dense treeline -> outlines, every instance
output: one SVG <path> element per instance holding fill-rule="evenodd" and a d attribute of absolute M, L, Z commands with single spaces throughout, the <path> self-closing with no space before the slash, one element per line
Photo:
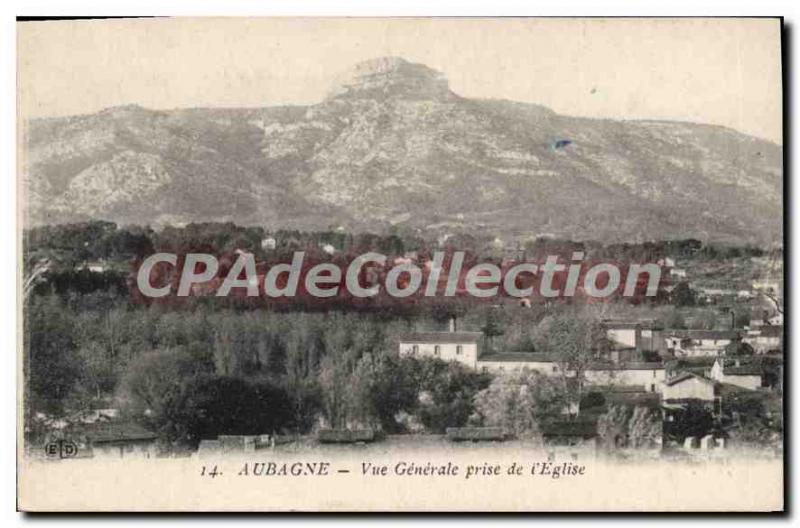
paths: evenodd
<path fill-rule="evenodd" d="M 28 415 L 69 416 L 77 410 L 106 406 L 121 406 L 127 414 L 156 428 L 168 442 L 191 445 L 211 434 L 294 432 L 304 433 L 323 425 L 333 427 L 367 426 L 388 431 L 405 429 L 395 418 L 403 410 L 427 430 L 442 432 L 446 426 L 464 424 L 473 411 L 472 398 L 489 383 L 485 376 L 450 363 L 398 359 L 396 335 L 410 328 L 408 320 L 387 321 L 372 315 L 339 313 L 315 314 L 260 311 L 214 310 L 204 305 L 178 311 L 154 307 L 131 307 L 111 300 L 101 309 L 75 311 L 58 294 L 30 298 L 25 325 L 26 347 L 25 369 L 29 378 Z M 419 404 L 421 391 L 427 396 L 426 405 Z"/>
<path fill-rule="evenodd" d="M 540 258 L 547 255 L 562 255 L 568 257 L 575 251 L 583 252 L 586 259 L 652 262 L 669 255 L 675 258 L 727 258 L 764 256 L 764 250 L 750 246 L 741 247 L 702 243 L 694 239 L 646 242 L 635 244 L 604 244 L 593 241 L 578 242 L 548 238 L 540 238 L 524 241 L 503 241 L 496 238 L 457 234 L 428 239 L 412 233 L 360 234 L 347 233 L 337 229 L 315 232 L 288 230 L 268 231 L 261 227 L 246 227 L 228 223 L 195 223 L 180 227 L 167 226 L 158 231 L 146 226 L 118 226 L 112 222 L 94 221 L 82 223 L 34 227 L 24 232 L 24 245 L 27 264 L 45 258 L 67 265 L 74 265 L 89 261 L 105 261 L 121 263 L 159 251 L 185 252 L 204 251 L 219 254 L 239 249 L 254 253 L 258 259 L 286 259 L 297 249 L 321 256 L 325 255 L 324 247 L 329 245 L 338 252 L 354 255 L 373 250 L 393 257 L 412 251 L 425 256 L 439 249 L 456 249 L 482 260 L 498 260 L 504 258 Z"/>

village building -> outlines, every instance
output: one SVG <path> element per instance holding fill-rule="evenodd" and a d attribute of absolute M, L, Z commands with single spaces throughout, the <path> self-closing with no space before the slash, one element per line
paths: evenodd
<path fill-rule="evenodd" d="M 751 328 L 743 338 L 743 342 L 749 344 L 757 354 L 764 354 L 776 350 L 782 350 L 783 342 L 784 327 L 780 325 L 775 326 L 771 325 L 762 325 L 756 328 Z"/>
<path fill-rule="evenodd" d="M 564 364 L 551 353 L 523 352 L 494 352 L 482 354 L 479 347 L 483 334 L 479 332 L 469 332 L 455 331 L 451 321 L 451 332 L 416 332 L 399 336 L 399 352 L 400 356 L 432 357 L 448 361 L 456 361 L 468 367 L 485 372 L 495 373 L 526 369 L 533 370 L 548 376 L 575 376 L 574 372 L 563 372 Z M 587 364 L 583 375 L 587 383 L 595 385 L 635 385 L 642 386 L 646 392 L 660 392 L 661 386 L 665 379 L 665 365 L 661 362 L 625 361 L 608 361 Z"/>
<path fill-rule="evenodd" d="M 588 365 L 584 373 L 587 383 L 595 385 L 614 385 L 627 386 L 636 385 L 643 386 L 647 392 L 661 392 L 663 383 L 665 379 L 665 365 L 660 362 L 627 362 L 614 364 L 596 363 Z"/>
<path fill-rule="evenodd" d="M 670 276 L 682 279 L 685 279 L 687 276 L 686 270 L 685 270 L 681 268 L 671 268 L 669 272 Z"/>
<path fill-rule="evenodd" d="M 716 356 L 710 357 L 701 356 L 697 357 L 684 357 L 672 359 L 666 362 L 667 372 L 667 380 L 686 372 L 696 374 L 706 378 L 710 378 L 710 372 L 717 358 Z"/>
<path fill-rule="evenodd" d="M 693 373 L 684 372 L 666 381 L 663 386 L 662 397 L 665 404 L 682 404 L 692 400 L 697 400 L 705 402 L 714 402 L 716 398 L 715 389 L 715 383 L 711 380 Z"/>
<path fill-rule="evenodd" d="M 134 422 L 128 421 L 99 421 L 80 427 L 78 435 L 82 445 L 90 449 L 94 457 L 111 457 L 118 458 L 139 457 L 150 458 L 156 456 L 156 447 L 157 435 L 151 431 Z"/>
<path fill-rule="evenodd" d="M 561 366 L 556 362 L 551 354 L 547 353 L 525 352 L 501 352 L 481 355 L 477 363 L 477 367 L 484 372 L 489 372 L 494 373 L 517 370 L 527 369 L 536 371 L 544 375 L 557 375 L 562 373 Z"/>
<path fill-rule="evenodd" d="M 103 273 L 109 269 L 109 264 L 104 260 L 96 260 L 94 261 L 88 261 L 83 263 L 79 269 L 84 270 L 94 273 Z"/>
<path fill-rule="evenodd" d="M 447 361 L 456 361 L 474 369 L 478 369 L 478 355 L 479 343 L 483 335 L 481 332 L 447 331 L 449 332 L 415 332 L 399 336 L 399 350 L 400 356 L 424 357 L 432 357 Z"/>
<path fill-rule="evenodd" d="M 652 320 L 642 320 L 634 321 L 624 320 L 606 319 L 601 322 L 605 329 L 610 349 L 609 353 L 611 361 L 642 361 L 644 352 L 655 352 L 660 353 L 664 350 L 662 333 L 663 329 Z"/>
<path fill-rule="evenodd" d="M 711 378 L 718 382 L 737 386 L 745 389 L 756 390 L 762 387 L 764 375 L 761 365 L 755 362 L 751 361 L 744 362 L 739 359 L 731 359 L 719 358 L 715 363 L 711 370 Z"/>
<path fill-rule="evenodd" d="M 689 357 L 718 356 L 723 355 L 727 346 L 731 343 L 740 339 L 739 332 L 732 330 L 671 330 L 666 333 L 665 342 L 667 351 L 676 357 Z"/>
<path fill-rule="evenodd" d="M 261 248 L 266 251 L 275 250 L 277 246 L 277 240 L 273 237 L 269 236 L 261 240 Z"/>

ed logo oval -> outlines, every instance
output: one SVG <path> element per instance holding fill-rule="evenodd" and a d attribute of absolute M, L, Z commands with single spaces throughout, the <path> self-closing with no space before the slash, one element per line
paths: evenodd
<path fill-rule="evenodd" d="M 60 439 L 49 442 L 45 446 L 45 452 L 47 457 L 53 458 L 57 457 L 62 459 L 75 457 L 78 452 L 78 447 L 76 443 L 69 440 Z"/>

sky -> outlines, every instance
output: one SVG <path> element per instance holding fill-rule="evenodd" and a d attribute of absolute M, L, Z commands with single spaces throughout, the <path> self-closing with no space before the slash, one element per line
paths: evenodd
<path fill-rule="evenodd" d="M 678 120 L 722 125 L 782 144 L 780 25 L 779 19 L 547 19 L 518 18 L 492 19 L 427 19 L 167 18 L 134 20 L 18 22 L 18 98 L 20 115 L 25 118 L 86 114 L 116 105 L 135 104 L 154 109 L 236 106 L 243 107 L 317 103 L 324 98 L 339 74 L 362 60 L 383 56 L 399 56 L 444 72 L 452 90 L 463 97 L 507 99 L 541 104 L 563 114 L 598 118 Z"/>

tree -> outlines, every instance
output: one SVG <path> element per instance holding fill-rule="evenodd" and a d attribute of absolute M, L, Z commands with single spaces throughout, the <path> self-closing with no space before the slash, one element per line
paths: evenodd
<path fill-rule="evenodd" d="M 346 428 L 348 424 L 349 412 L 348 406 L 352 403 L 348 401 L 349 383 L 354 371 L 357 359 L 354 352 L 352 335 L 347 326 L 339 325 L 330 325 L 323 334 L 323 339 L 325 355 L 320 362 L 320 366 L 318 379 L 322 392 L 322 402 L 323 412 L 328 422 L 332 428 Z"/>
<path fill-rule="evenodd" d="M 475 395 L 489 385 L 490 379 L 488 374 L 476 372 L 456 362 L 447 362 L 434 358 L 410 359 L 419 392 L 415 415 L 428 431 L 441 434 L 449 427 L 460 427 L 465 425 L 475 410 L 474 403 Z"/>
<path fill-rule="evenodd" d="M 185 380 L 192 378 L 203 373 L 213 373 L 213 366 L 209 357 L 193 347 L 180 347 L 146 352 L 130 363 L 120 385 L 119 399 L 131 415 L 153 423 L 158 427 L 162 425 L 175 392 Z"/>
<path fill-rule="evenodd" d="M 547 317 L 538 325 L 534 338 L 536 349 L 551 353 L 558 364 L 564 390 L 574 392 L 571 402 L 578 404 L 581 399 L 586 368 L 593 362 L 603 357 L 607 347 L 607 341 L 604 330 L 599 320 L 584 312 L 577 312 L 573 314 L 563 314 Z M 576 383 L 569 382 L 574 377 Z"/>
<path fill-rule="evenodd" d="M 322 352 L 322 345 L 317 326 L 311 318 L 305 316 L 303 320 L 287 329 L 285 348 L 286 354 L 284 384 L 292 402 L 293 421 L 300 432 L 306 432 L 312 427 L 321 409 L 322 403 L 321 389 L 318 378 L 318 374 Z"/>
<path fill-rule="evenodd" d="M 672 292 L 672 301 L 674 305 L 678 307 L 693 306 L 697 305 L 697 294 L 690 286 L 688 282 L 682 281 L 675 286 Z"/>
<path fill-rule="evenodd" d="M 622 405 L 610 405 L 605 413 L 598 418 L 597 428 L 598 434 L 608 448 L 621 448 L 628 446 L 629 436 L 629 424 L 632 413 L 629 407 Z"/>
<path fill-rule="evenodd" d="M 754 355 L 754 350 L 752 346 L 742 341 L 738 340 L 732 342 L 725 346 L 725 355 L 729 357 L 749 357 Z"/>
<path fill-rule="evenodd" d="M 708 434 L 714 428 L 714 421 L 713 416 L 710 411 L 702 401 L 688 401 L 685 407 L 674 413 L 672 421 L 664 423 L 664 434 L 669 437 L 682 443 L 686 437 L 702 437 Z"/>
<path fill-rule="evenodd" d="M 542 422 L 558 418 L 567 404 L 568 399 L 561 385 L 552 379 L 532 370 L 524 369 L 523 370 L 496 376 L 487 388 L 479 392 L 475 397 L 475 409 L 484 424 L 488 426 L 500 427 L 517 437 L 530 437 L 537 436 Z"/>
<path fill-rule="evenodd" d="M 629 443 L 633 448 L 648 447 L 653 447 L 660 444 L 662 440 L 663 420 L 660 410 L 642 406 L 636 406 L 634 409 L 628 425 L 628 437 Z"/>
<path fill-rule="evenodd" d="M 172 392 L 167 402 L 159 430 L 166 440 L 176 444 L 196 447 L 200 440 L 216 438 L 220 435 L 252 435 L 278 432 L 291 426 L 291 405 L 287 394 L 280 388 L 264 381 L 253 383 L 238 378 L 208 374 L 201 374 L 187 379 L 177 391 Z"/>
<path fill-rule="evenodd" d="M 494 339 L 499 336 L 503 335 L 504 331 L 497 319 L 496 309 L 490 307 L 490 308 L 486 314 L 485 324 L 480 328 L 487 341 L 489 349 L 494 349 Z"/>
<path fill-rule="evenodd" d="M 360 359 L 352 376 L 351 409 L 352 415 L 362 422 L 389 432 L 401 432 L 395 417 L 400 411 L 411 411 L 417 403 L 417 385 L 413 375 L 413 368 L 410 364 L 411 358 L 401 358 L 391 354 L 371 354 L 367 353 Z"/>
<path fill-rule="evenodd" d="M 76 387 L 82 380 L 83 367 L 80 356 L 76 353 L 75 321 L 66 307 L 55 295 L 42 298 L 31 299 L 27 306 L 24 331 L 25 354 L 23 367 L 26 379 L 25 390 L 26 410 L 31 416 L 37 412 L 43 412 L 49 414 L 60 414 L 64 412 L 69 397 L 73 395 Z"/>

